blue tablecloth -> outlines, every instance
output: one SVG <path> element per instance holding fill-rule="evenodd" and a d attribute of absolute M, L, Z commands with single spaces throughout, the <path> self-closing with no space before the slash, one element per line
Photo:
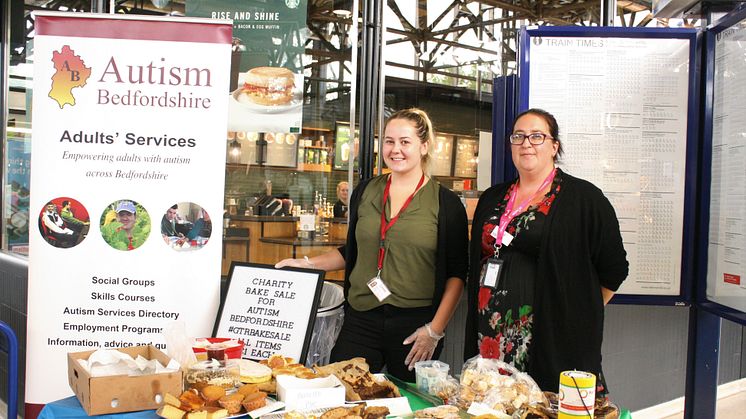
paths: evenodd
<path fill-rule="evenodd" d="M 38 419 L 76 419 L 89 418 L 76 397 L 72 396 L 67 398 L 56 401 L 46 404 L 39 414 Z M 92 417 L 106 419 L 161 419 L 155 414 L 155 410 L 144 410 L 146 411 L 131 412 L 115 414 L 98 415 Z"/>

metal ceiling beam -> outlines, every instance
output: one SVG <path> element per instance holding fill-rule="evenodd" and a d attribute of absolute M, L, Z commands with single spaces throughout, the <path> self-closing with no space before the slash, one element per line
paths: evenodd
<path fill-rule="evenodd" d="M 562 17 L 567 13 L 579 10 L 586 10 L 596 8 L 600 8 L 600 4 L 594 1 L 594 2 L 579 1 L 574 3 L 558 7 L 552 8 L 544 9 L 543 17 L 549 16 Z"/>
<path fill-rule="evenodd" d="M 414 54 L 420 54 L 431 41 L 435 46 L 427 49 L 428 58 L 422 58 L 422 67 L 416 67 L 388 62 L 390 65 L 444 76 L 461 78 L 476 82 L 476 78 L 460 75 L 455 75 L 441 70 L 448 67 L 437 62 L 441 53 L 452 48 L 461 48 L 483 54 L 487 57 L 499 56 L 503 64 L 515 60 L 514 42 L 516 21 L 562 25 L 583 25 L 587 22 L 594 24 L 600 22 L 600 5 L 592 0 L 451 0 L 433 21 L 428 25 L 428 0 L 386 0 L 386 4 L 397 17 L 403 29 L 387 28 L 388 33 L 395 34 L 398 38 L 386 41 L 388 45 L 406 42 L 412 43 Z M 305 49 L 298 51 L 285 51 L 288 59 L 298 59 L 298 55 L 304 52 L 312 57 L 315 61 L 305 66 L 316 72 L 329 68 L 342 74 L 351 74 L 351 70 L 344 64 L 351 59 L 351 48 L 347 45 L 337 46 L 339 42 L 348 44 L 343 24 L 350 25 L 351 19 L 333 14 L 337 0 L 308 0 L 308 29 L 316 42 L 309 40 Z M 167 9 L 156 9 L 149 0 L 115 0 L 115 7 L 119 13 L 164 14 L 174 10 L 184 12 L 186 0 L 172 0 Z M 26 9 L 57 10 L 61 7 L 88 10 L 91 4 L 99 0 L 27 0 Z M 502 32 L 501 43 L 497 51 L 463 43 L 459 41 L 463 34 L 471 30 L 479 31 L 480 39 L 497 39 L 491 30 Z M 649 11 L 637 26 L 648 24 L 654 17 L 649 13 L 651 5 L 649 0 L 616 0 L 621 13 Z M 408 21 L 398 6 L 403 1 L 408 1 L 416 6 L 415 22 Z M 493 17 L 489 10 L 502 9 L 503 17 L 485 20 L 488 16 Z M 473 7 L 467 8 L 471 3 L 478 3 L 478 12 L 472 12 Z M 319 76 L 318 81 L 344 83 L 337 80 L 333 81 Z M 634 26 L 634 14 L 625 23 Z M 468 23 L 460 24 L 462 17 L 469 19 Z M 28 20 L 33 24 L 33 19 L 29 15 Z M 449 23 L 444 29 L 444 21 Z M 438 25 L 442 28 L 434 30 Z"/>
<path fill-rule="evenodd" d="M 509 3 L 497 0 L 469 0 L 464 3 L 472 3 L 478 1 L 482 4 L 486 4 L 492 6 L 505 10 L 516 12 L 519 12 L 525 15 L 531 16 L 533 19 L 537 18 L 535 10 Z"/>
<path fill-rule="evenodd" d="M 312 24 L 306 25 L 312 33 L 318 37 L 318 39 L 329 51 L 334 51 L 339 49 L 334 45 L 331 42 L 326 36 L 326 31 Z"/>
<path fill-rule="evenodd" d="M 427 1 L 429 0 L 417 0 L 418 4 L 417 11 L 417 27 L 420 29 L 425 30 L 429 29 L 427 23 L 428 14 Z M 393 0 L 389 0 L 389 3 L 393 2 Z"/>
<path fill-rule="evenodd" d="M 433 37 L 430 37 L 423 40 L 426 41 L 430 41 L 461 48 L 484 53 L 494 53 L 494 51 L 470 45 L 447 40 L 440 38 Z M 397 29 L 391 28 L 387 28 L 386 31 L 388 32 L 406 36 L 410 36 L 414 37 L 416 35 Z M 389 44 L 389 42 L 386 43 Z"/>
<path fill-rule="evenodd" d="M 391 66 L 420 72 L 424 72 L 428 74 L 432 74 L 439 75 L 465 80 L 477 82 L 477 78 L 476 77 L 460 74 L 456 74 L 448 72 L 432 69 L 427 70 L 422 67 L 388 61 L 384 63 Z M 482 83 L 488 84 L 492 84 L 492 79 L 482 79 Z"/>
<path fill-rule="evenodd" d="M 432 24 L 428 26 L 428 30 L 432 31 L 440 22 L 447 15 L 452 12 L 452 11 L 455 7 L 460 5 L 460 0 L 454 0 L 433 22 Z"/>
<path fill-rule="evenodd" d="M 388 0 L 387 5 L 399 20 L 406 33 L 413 35 L 404 39 L 411 42 L 413 47 L 416 54 L 422 53 L 420 44 L 421 40 L 422 31 L 412 25 L 406 18 L 403 14 L 394 0 Z"/>
<path fill-rule="evenodd" d="M 528 19 L 528 17 L 523 17 L 519 15 L 512 15 L 514 16 L 494 19 L 457 26 L 447 29 L 436 31 L 430 33 L 435 36 L 443 34 L 448 34 L 452 32 L 477 28 L 480 24 L 485 26 L 505 23 L 511 21 L 518 19 Z"/>
<path fill-rule="evenodd" d="M 647 25 L 654 17 L 651 12 L 649 14 L 645 16 L 637 26 L 639 27 L 643 27 Z"/>

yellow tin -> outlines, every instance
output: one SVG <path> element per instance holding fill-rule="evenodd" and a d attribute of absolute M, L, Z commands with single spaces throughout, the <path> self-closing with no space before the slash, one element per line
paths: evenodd
<path fill-rule="evenodd" d="M 558 419 L 593 418 L 593 413 L 595 402 L 595 394 L 596 378 L 594 374 L 588 372 L 578 371 L 565 371 L 560 374 L 558 400 L 559 398 L 559 406 Z"/>

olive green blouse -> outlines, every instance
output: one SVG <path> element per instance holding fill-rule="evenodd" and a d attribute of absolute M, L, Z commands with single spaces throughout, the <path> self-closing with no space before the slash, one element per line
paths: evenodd
<path fill-rule="evenodd" d="M 439 201 L 439 186 L 433 179 L 429 180 L 415 195 L 410 204 L 400 216 L 397 222 L 387 231 L 384 247 L 386 249 L 381 278 L 392 294 L 380 303 L 367 286 L 367 282 L 377 274 L 378 245 L 380 240 L 381 213 L 383 192 L 386 184 L 387 176 L 380 176 L 372 180 L 363 193 L 358 210 L 358 219 L 355 233 L 357 242 L 358 258 L 350 275 L 349 304 L 357 311 L 367 311 L 385 303 L 404 308 L 425 307 L 431 305 L 435 286 L 435 271 Z M 388 221 L 391 217 L 390 201 L 385 206 Z"/>

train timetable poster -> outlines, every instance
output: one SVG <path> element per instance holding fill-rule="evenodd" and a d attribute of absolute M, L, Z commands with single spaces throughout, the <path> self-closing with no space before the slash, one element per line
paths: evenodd
<path fill-rule="evenodd" d="M 564 153 L 559 166 L 568 173 L 587 180 L 601 188 L 616 210 L 631 271 L 618 293 L 637 295 L 678 296 L 681 288 L 682 256 L 690 78 L 690 39 L 639 37 L 565 36 L 529 36 L 528 49 L 528 99 L 522 90 L 522 108 L 542 108 L 557 116 Z"/>
<path fill-rule="evenodd" d="M 742 311 L 746 311 L 746 227 L 744 205 L 746 201 L 746 190 L 743 185 L 746 177 L 746 102 L 742 94 L 734 94 L 746 90 L 746 63 L 743 56 L 746 51 L 746 24 L 742 21 L 714 35 L 713 103 L 712 125 L 710 211 L 708 246 L 707 297 L 711 300 Z"/>

